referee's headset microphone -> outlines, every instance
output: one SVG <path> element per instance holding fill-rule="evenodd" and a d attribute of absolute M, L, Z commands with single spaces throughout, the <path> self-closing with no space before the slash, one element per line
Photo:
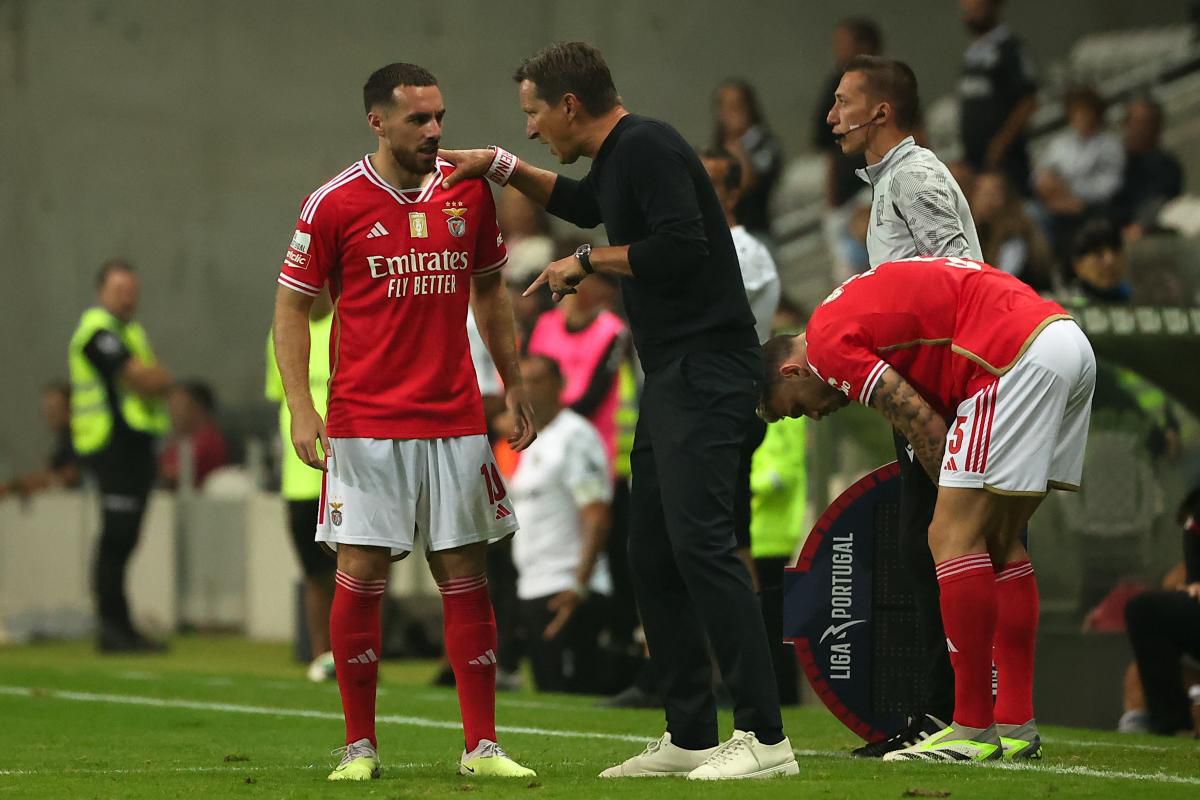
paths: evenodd
<path fill-rule="evenodd" d="M 834 134 L 835 139 L 839 142 L 851 133 L 861 128 L 869 126 L 879 121 L 884 112 L 881 107 L 872 118 L 862 123 L 851 125 L 843 132 Z"/>

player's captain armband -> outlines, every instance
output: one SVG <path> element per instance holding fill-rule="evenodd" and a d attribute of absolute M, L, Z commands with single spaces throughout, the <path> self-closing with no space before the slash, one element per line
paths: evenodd
<path fill-rule="evenodd" d="M 285 257 L 285 265 L 297 269 L 307 269 L 310 259 L 311 234 L 296 229 L 293 236 Z"/>
<path fill-rule="evenodd" d="M 501 186 L 507 185 L 519 163 L 519 159 L 512 153 L 497 146 L 489 147 L 496 152 L 486 174 L 487 179 Z"/>

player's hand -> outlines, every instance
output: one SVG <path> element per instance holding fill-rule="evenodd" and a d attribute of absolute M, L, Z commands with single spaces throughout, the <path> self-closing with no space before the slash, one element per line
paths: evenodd
<path fill-rule="evenodd" d="M 485 176 L 496 154 L 495 150 L 486 148 L 467 150 L 449 150 L 439 149 L 438 156 L 454 165 L 455 169 L 443 182 L 443 189 L 448 189 L 465 179 L 481 177 Z"/>
<path fill-rule="evenodd" d="M 1200 600 L 1200 582 L 1194 582 L 1183 588 L 1185 592 L 1194 599 Z"/>
<path fill-rule="evenodd" d="M 548 284 L 552 293 L 553 301 L 558 302 L 568 294 L 574 294 L 578 285 L 587 275 L 578 259 L 573 255 L 551 263 L 526 290 L 522 295 L 527 297 L 536 291 L 542 284 Z"/>
<path fill-rule="evenodd" d="M 512 432 L 507 438 L 509 446 L 516 452 L 520 452 L 526 449 L 533 443 L 537 436 L 534 421 L 534 414 L 531 406 L 526 398 L 523 386 L 517 385 L 506 391 L 506 403 L 512 424 Z"/>
<path fill-rule="evenodd" d="M 323 419 L 314 407 L 310 406 L 298 413 L 293 414 L 291 424 L 291 434 L 292 444 L 298 457 L 308 466 L 322 471 L 326 471 L 325 455 L 331 452 Z M 319 441 L 320 449 L 316 446 Z"/>
<path fill-rule="evenodd" d="M 551 597 L 546 607 L 556 615 L 543 631 L 543 640 L 552 640 L 559 634 L 568 622 L 575 611 L 582 602 L 582 598 L 573 590 L 567 589 Z"/>

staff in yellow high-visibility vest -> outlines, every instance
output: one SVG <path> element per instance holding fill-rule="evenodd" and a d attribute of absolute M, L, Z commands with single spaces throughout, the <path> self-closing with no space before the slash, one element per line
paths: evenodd
<path fill-rule="evenodd" d="M 71 384 L 71 430 L 73 446 L 100 489 L 102 522 L 95 563 L 94 583 L 99 621 L 98 645 L 101 652 L 158 651 L 164 646 L 145 637 L 132 626 L 124 585 L 127 564 L 137 543 L 147 498 L 156 476 L 155 439 L 167 431 L 168 421 L 163 396 L 171 383 L 170 375 L 158 364 L 143 327 L 134 320 L 139 300 L 139 280 L 129 262 L 116 259 L 104 262 L 97 276 L 97 305 L 84 312 L 69 344 L 69 364 Z"/>
<path fill-rule="evenodd" d="M 288 523 L 294 547 L 304 574 L 304 606 L 311 661 L 308 671 L 309 680 L 318 682 L 334 678 L 334 662 L 330 645 L 329 620 L 333 597 L 336 562 L 323 551 L 316 538 L 323 473 L 302 463 L 291 444 L 291 420 L 274 352 L 273 337 L 268 337 L 265 395 L 268 399 L 278 403 L 281 438 L 281 495 L 286 502 Z M 326 291 L 314 300 L 310 313 L 309 385 L 315 408 L 323 415 L 326 409 L 330 374 L 329 345 L 333 321 L 332 304 Z"/>

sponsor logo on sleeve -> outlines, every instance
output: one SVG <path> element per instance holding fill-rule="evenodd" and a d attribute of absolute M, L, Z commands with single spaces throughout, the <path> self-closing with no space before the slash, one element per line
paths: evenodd
<path fill-rule="evenodd" d="M 297 230 L 294 233 L 285 258 L 285 265 L 299 269 L 306 269 L 310 258 L 308 254 L 311 243 L 311 234 Z"/>

